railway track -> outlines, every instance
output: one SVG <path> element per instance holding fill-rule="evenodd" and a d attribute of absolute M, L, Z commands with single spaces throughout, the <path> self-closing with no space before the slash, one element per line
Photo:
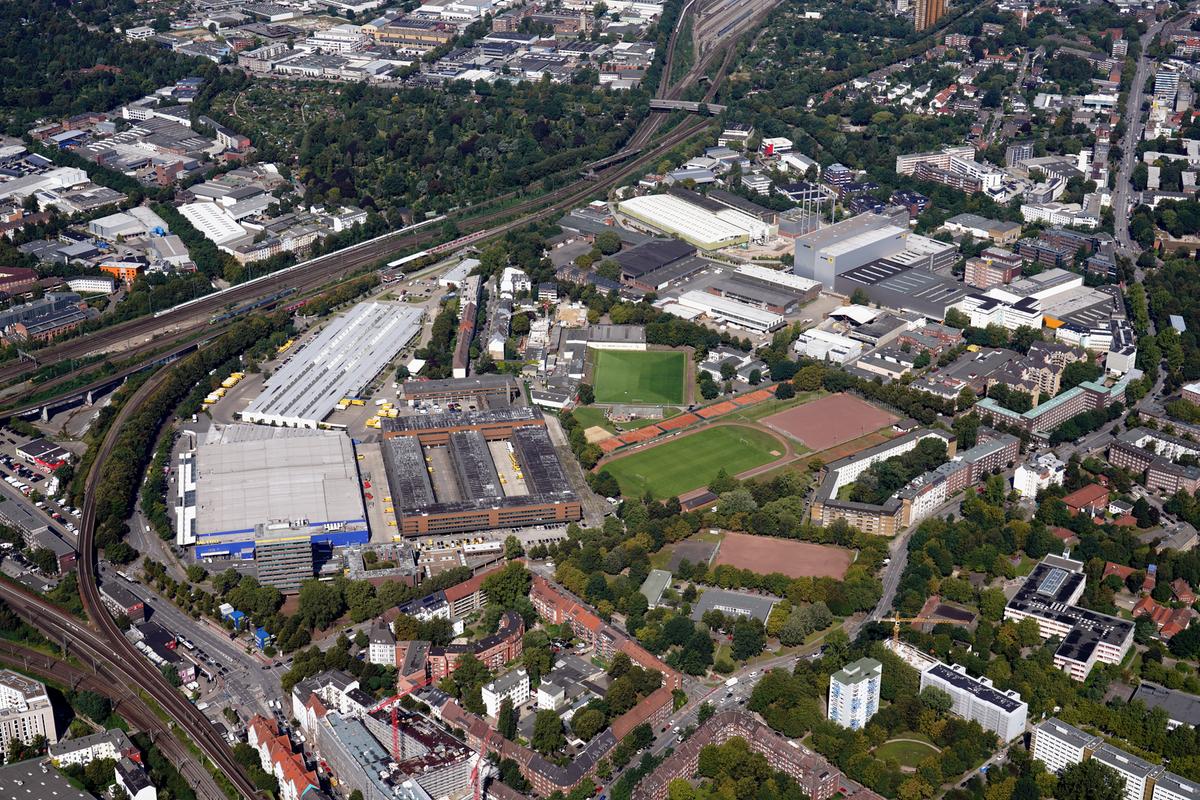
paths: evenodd
<path fill-rule="evenodd" d="M 140 687 L 180 728 L 245 797 L 256 797 L 258 793 L 233 756 L 225 740 L 217 734 L 204 716 L 181 696 L 124 636 L 103 605 L 97 581 L 97 551 L 95 543 L 97 489 L 104 476 L 106 462 L 112 455 L 121 429 L 171 373 L 163 369 L 140 387 L 121 408 L 102 442 L 86 481 L 80 528 L 80 559 L 78 565 L 80 592 L 84 608 L 95 630 L 44 600 L 7 584 L 0 583 L 0 597 L 15 611 L 56 641 L 66 642 L 93 664 L 102 665 L 122 685 Z M 528 223 L 531 217 L 556 212 L 560 206 L 572 205 L 597 191 L 596 183 L 588 182 L 584 185 L 573 185 L 558 194 L 557 202 L 545 209 L 489 228 L 489 235 L 498 235 Z M 696 121 L 671 133 L 658 145 L 631 164 L 616 168 L 606 176 L 602 186 L 614 184 L 627 172 L 654 158 L 705 127 L 707 122 Z M 307 276 L 307 281 L 321 280 L 315 276 Z M 348 270 L 344 265 L 330 271 Z"/>
<path fill-rule="evenodd" d="M 100 669 L 95 673 L 85 671 L 46 654 L 8 641 L 0 641 L 0 664 L 34 676 L 46 681 L 69 687 L 74 690 L 87 690 L 106 697 L 112 702 L 114 711 L 135 728 L 149 734 L 156 747 L 169 760 L 203 800 L 228 800 L 208 772 L 167 726 L 141 700 L 107 677 L 103 677 Z"/>
<path fill-rule="evenodd" d="M 125 349 L 117 355 L 123 359 L 170 347 L 173 343 L 202 334 L 212 337 L 226 330 L 235 321 L 213 326 L 209 320 L 218 311 L 290 288 L 297 290 L 294 296 L 300 297 L 401 251 L 426 246 L 436 241 L 437 231 L 426 229 L 372 242 L 369 246 L 345 249 L 307 262 L 302 268 L 280 273 L 168 312 L 158 317 L 146 317 L 110 327 L 38 352 L 39 357 L 50 362 L 78 359 L 97 353 L 108 352 L 129 341 L 144 340 Z M 662 142 L 634 159 L 602 169 L 595 180 L 579 180 L 541 197 L 528 198 L 516 204 L 462 221 L 486 234 L 479 239 L 490 238 L 567 209 L 598 192 L 614 186 L 628 172 L 651 162 L 701 129 L 705 124 L 689 124 L 667 135 Z M 30 370 L 23 362 L 0 366 L 0 382 L 15 381 Z M 69 382 L 75 373 L 67 373 L 35 388 L 39 391 Z M 28 409 L 23 406 L 7 413 L 19 414 Z"/>

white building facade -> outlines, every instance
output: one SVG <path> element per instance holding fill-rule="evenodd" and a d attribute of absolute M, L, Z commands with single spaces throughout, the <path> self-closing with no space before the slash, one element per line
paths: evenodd
<path fill-rule="evenodd" d="M 844 667 L 830 676 L 829 698 L 827 715 L 830 720 L 842 726 L 855 730 L 861 729 L 878 710 L 882 675 L 882 664 L 875 659 L 863 658 Z"/>

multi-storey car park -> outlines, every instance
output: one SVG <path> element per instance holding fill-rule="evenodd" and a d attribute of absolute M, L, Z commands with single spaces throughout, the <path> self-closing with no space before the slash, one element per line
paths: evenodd
<path fill-rule="evenodd" d="M 383 457 L 400 533 L 411 536 L 505 527 L 516 527 L 580 520 L 583 511 L 548 435 L 541 411 L 531 407 L 512 407 L 494 410 L 452 414 L 435 414 L 383 420 Z"/>
<path fill-rule="evenodd" d="M 333 410 L 340 399 L 353 396 L 369 383 L 420 331 L 424 311 L 419 308 L 402 303 L 364 302 L 336 319 L 300 349 L 277 371 L 266 380 L 262 391 L 241 414 L 242 419 L 249 422 L 290 427 L 316 428 Z"/>
<path fill-rule="evenodd" d="M 1004 618 L 1016 621 L 1031 617 L 1038 623 L 1040 635 L 1045 639 L 1057 637 L 1062 640 L 1054 656 L 1054 665 L 1068 672 L 1073 679 L 1083 682 L 1097 661 L 1109 664 L 1120 664 L 1133 642 L 1134 624 L 1130 621 L 1107 615 L 1076 605 L 1084 590 L 1086 579 L 1081 562 L 1057 556 L 1047 556 L 1037 565 L 1005 608 Z"/>

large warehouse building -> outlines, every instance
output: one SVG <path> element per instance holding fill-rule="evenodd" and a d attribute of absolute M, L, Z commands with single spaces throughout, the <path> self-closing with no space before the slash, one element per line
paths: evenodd
<path fill-rule="evenodd" d="M 636 197 L 618 203 L 618 210 L 649 227 L 678 237 L 702 250 L 713 250 L 767 239 L 770 233 L 770 226 L 761 220 L 737 209 L 730 208 L 714 211 L 675 195 L 662 194 Z"/>
<path fill-rule="evenodd" d="M 290 427 L 315 428 L 328 416 L 341 398 L 354 396 L 374 378 L 420 331 L 423 311 L 411 305 L 386 302 L 364 302 L 336 319 L 291 357 L 288 362 L 266 380 L 262 391 L 241 414 L 241 418 L 249 422 Z"/>
<path fill-rule="evenodd" d="M 827 288 L 834 286 L 836 277 L 840 274 L 875 260 L 895 255 L 905 250 L 909 233 L 908 229 L 897 225 L 892 218 L 867 212 L 797 238 L 795 242 L 795 273 L 820 283 Z"/>
<path fill-rule="evenodd" d="M 409 536 L 566 522 L 581 519 L 582 509 L 547 432 L 541 411 L 528 406 L 467 413 L 422 415 L 384 421 L 383 457 L 400 531 Z"/>
<path fill-rule="evenodd" d="M 369 535 L 353 447 L 348 436 L 340 432 L 270 428 L 239 424 L 213 427 L 191 452 L 181 453 L 180 484 L 195 488 L 185 492 L 178 513 L 177 544 L 195 544 L 195 557 L 251 558 L 255 556 L 256 540 L 279 536 L 282 532 L 308 533 L 313 544 L 341 545 L 367 543 Z"/>

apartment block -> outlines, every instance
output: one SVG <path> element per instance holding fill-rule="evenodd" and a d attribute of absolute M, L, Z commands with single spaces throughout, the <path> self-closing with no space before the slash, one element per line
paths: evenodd
<path fill-rule="evenodd" d="M 53 710 L 45 685 L 10 670 L 1 670 L 0 675 L 0 752 L 7 752 L 10 742 L 15 739 L 27 745 L 32 743 L 39 736 L 45 737 L 50 744 L 55 744 L 58 740 Z"/>
<path fill-rule="evenodd" d="M 962 718 L 978 722 L 984 729 L 992 731 L 1004 741 L 1008 742 L 1023 734 L 1028 712 L 1028 706 L 1015 691 L 1002 691 L 995 689 L 989 679 L 971 677 L 962 665 L 948 665 L 940 663 L 921 673 L 921 688 L 934 687 L 948 693 L 952 700 L 952 712 Z"/>
<path fill-rule="evenodd" d="M 508 673 L 484 685 L 481 690 L 481 695 L 489 717 L 497 718 L 502 704 L 505 699 L 511 700 L 513 707 L 518 708 L 530 698 L 530 685 L 528 675 L 524 669 L 519 669 Z"/>
<path fill-rule="evenodd" d="M 862 728 L 878 710 L 883 665 L 875 659 L 863 658 L 847 665 L 830 676 L 828 711 L 828 719 L 842 726 L 856 730 Z"/>
<path fill-rule="evenodd" d="M 1200 784 L 1170 772 L 1160 765 L 1153 764 L 1105 742 L 1102 737 L 1089 733 L 1056 718 L 1052 718 L 1035 726 L 1032 736 L 1031 753 L 1035 759 L 1042 761 L 1050 772 L 1056 773 L 1069 766 L 1093 758 L 1115 770 L 1124 782 L 1124 800 L 1195 800 L 1200 797 Z"/>

